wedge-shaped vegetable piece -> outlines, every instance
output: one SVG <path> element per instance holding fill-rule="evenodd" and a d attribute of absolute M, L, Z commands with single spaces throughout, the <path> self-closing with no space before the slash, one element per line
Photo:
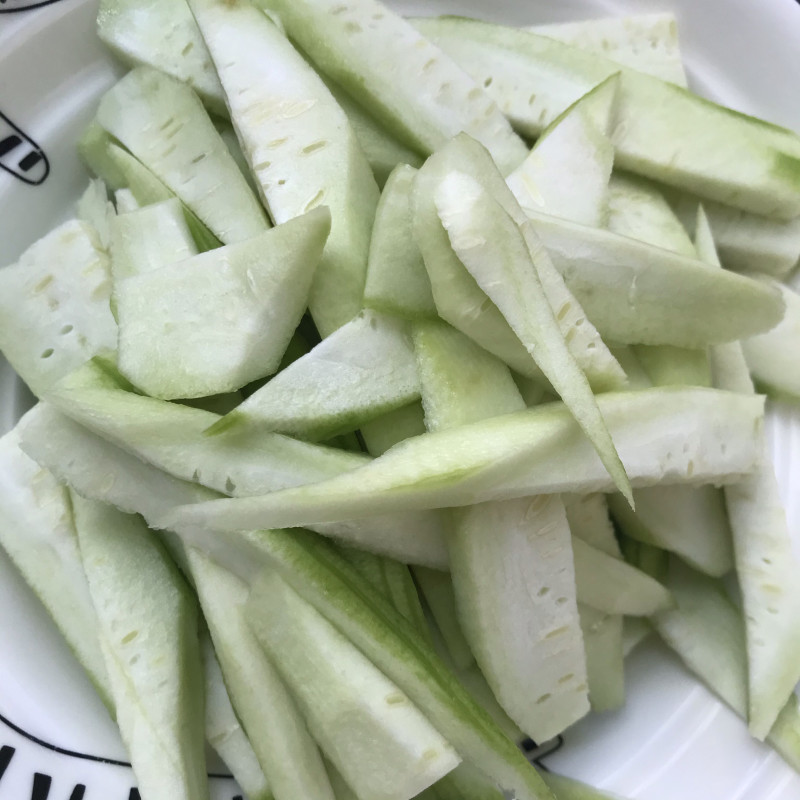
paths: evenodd
<path fill-rule="evenodd" d="M 114 193 L 114 201 L 118 214 L 123 214 L 139 210 L 141 206 L 129 188 L 119 188 Z"/>
<path fill-rule="evenodd" d="M 405 317 L 436 317 L 436 310 L 424 261 L 413 236 L 412 214 L 410 205 L 415 169 L 407 165 L 401 165 L 394 170 L 386 183 L 377 209 L 370 247 L 368 269 L 363 301 L 367 307 Z"/>
<path fill-rule="evenodd" d="M 215 414 L 126 392 L 96 365 L 89 365 L 63 382 L 51 396 L 53 402 L 81 425 L 69 422 L 48 407 L 42 410 L 43 419 L 28 426 L 28 435 L 40 459 L 55 467 L 60 477 L 88 496 L 102 499 L 128 511 L 140 513 L 150 522 L 173 506 L 221 496 L 215 492 L 241 496 L 325 479 L 369 462 L 365 456 L 300 442 L 271 432 L 231 432 L 210 439 L 201 432 L 220 418 Z M 443 521 L 437 512 L 411 512 L 327 525 L 314 525 L 314 529 L 353 544 L 408 562 L 443 568 L 448 564 Z M 106 478 L 116 476 L 111 484 Z"/>
<path fill-rule="evenodd" d="M 425 432 L 424 413 L 420 402 L 414 402 L 401 408 L 386 414 L 370 422 L 363 424 L 360 431 L 368 452 L 374 457 L 381 455 L 395 445 L 408 438 L 419 435 Z"/>
<path fill-rule="evenodd" d="M 117 327 L 109 307 L 111 285 L 107 256 L 101 251 L 97 235 L 84 223 L 73 221 L 61 225 L 26 251 L 15 265 L 0 270 L 0 349 L 12 366 L 36 395 L 41 396 L 55 381 L 98 353 L 116 347 Z"/>
<path fill-rule="evenodd" d="M 248 625 L 245 612 L 250 587 L 196 549 L 186 548 L 186 562 L 196 588 L 234 708 L 252 745 L 276 800 L 301 796 L 321 800 L 332 800 L 333 794 L 322 761 L 321 755 L 289 690 L 268 658 Z"/>
<path fill-rule="evenodd" d="M 208 108 L 219 114 L 226 114 L 223 91 L 205 44 L 185 0 L 101 0 L 98 11 L 97 30 L 99 37 L 121 59 L 131 65 L 146 65 L 160 70 L 188 84 L 196 91 Z"/>
<path fill-rule="evenodd" d="M 746 719 L 748 715 L 748 657 L 745 642 L 745 629 L 741 614 L 732 604 L 721 585 L 684 567 L 673 559 L 667 584 L 676 600 L 676 608 L 660 613 L 651 620 L 659 636 L 678 654 L 687 667 L 740 716 Z M 795 769 L 800 769 L 800 710 L 797 697 L 791 693 L 766 737 L 766 741 Z"/>
<path fill-rule="evenodd" d="M 109 246 L 111 219 L 117 215 L 113 204 L 108 200 L 108 191 L 103 181 L 99 179 L 92 179 L 78 201 L 76 211 L 78 219 L 87 223 L 98 235 L 102 249 L 107 251 Z"/>
<path fill-rule="evenodd" d="M 465 760 L 469 761 L 498 784 L 522 800 L 550 800 L 551 796 L 536 772 L 511 740 L 507 739 L 488 714 L 476 704 L 417 631 L 382 595 L 371 588 L 353 567 L 319 536 L 302 531 L 270 531 L 249 534 L 285 581 L 343 634 L 390 680 L 419 708 L 424 708 L 427 718 Z"/>
<path fill-rule="evenodd" d="M 249 800 L 270 800 L 272 794 L 252 747 L 233 709 L 220 667 L 210 637 L 206 632 L 200 639 L 206 690 L 205 696 L 206 730 L 208 742 L 220 756 L 233 774 L 238 784 L 242 788 Z"/>
<path fill-rule="evenodd" d="M 0 439 L 0 544 L 46 609 L 108 708 L 113 708 L 112 693 L 97 632 L 97 621 L 81 559 L 68 492 L 47 470 L 41 467 L 19 449 L 19 432 L 18 428 Z"/>
<path fill-rule="evenodd" d="M 742 346 L 749 369 L 756 384 L 770 394 L 800 399 L 800 369 L 798 363 L 800 356 L 800 294 L 789 287 L 774 281 L 769 282 L 781 292 L 786 308 L 783 319 L 772 329 L 762 334 L 743 340 Z"/>
<path fill-rule="evenodd" d="M 730 341 L 770 329 L 781 319 L 784 303 L 775 290 L 757 281 L 724 270 L 714 269 L 697 259 L 691 259 L 606 231 L 578 225 L 554 217 L 536 215 L 530 220 L 557 268 L 591 320 L 603 336 L 622 343 L 667 344 L 690 348 Z"/>
<path fill-rule="evenodd" d="M 476 180 L 461 172 L 453 172 L 444 178 L 435 193 L 434 201 L 454 251 L 476 281 L 496 305 L 527 350 L 561 397 L 593 444 L 617 487 L 630 500 L 630 483 L 585 376 L 568 349 L 538 276 L 536 261 L 549 259 L 542 246 L 537 253 L 530 250 L 531 236 L 527 241 L 512 219 Z"/>
<path fill-rule="evenodd" d="M 408 145 L 426 156 L 463 129 L 486 146 L 502 171 L 509 172 L 526 156 L 526 147 L 485 91 L 446 55 L 417 32 L 412 25 L 377 0 L 357 0 L 345 6 L 332 0 L 268 0 L 266 5 L 278 13 L 289 34 L 311 58 L 319 69 L 331 77 Z M 403 74 L 406 80 L 396 81 L 397 74 Z"/>
<path fill-rule="evenodd" d="M 527 158 L 509 175 L 507 182 L 522 208 L 566 218 L 582 224 L 604 227 L 608 216 L 609 184 L 614 156 L 614 149 L 608 136 L 611 120 L 618 76 L 613 76 L 589 92 L 554 121 L 539 138 Z"/>
<path fill-rule="evenodd" d="M 696 256 L 695 248 L 686 230 L 656 185 L 650 181 L 633 175 L 617 172 L 612 175 L 609 184 L 609 212 L 607 228 L 618 235 L 625 236 L 693 258 Z"/>
<path fill-rule="evenodd" d="M 219 530 L 243 530 L 279 526 L 298 526 L 320 521 L 353 518 L 391 511 L 458 506 L 499 499 L 563 492 L 609 491 L 613 484 L 589 441 L 584 437 L 568 410 L 558 402 L 448 430 L 424 434 L 402 443 L 364 467 L 326 481 L 257 497 L 221 501 L 177 510 L 160 521 L 163 526 L 184 529 L 204 525 Z M 691 484 L 737 480 L 754 469 L 760 458 L 763 399 L 707 389 L 658 389 L 627 393 L 609 393 L 597 396 L 598 403 L 634 485 L 649 485 L 659 481 Z"/>
<path fill-rule="evenodd" d="M 745 210 L 788 220 L 800 213 L 800 140 L 795 133 L 715 104 L 674 85 L 633 70 L 622 69 L 612 139 L 615 149 L 615 165 L 622 168 Z M 458 17 L 417 20 L 417 27 L 463 67 L 478 82 L 488 83 L 487 90 L 520 131 L 533 137 L 579 97 L 620 68 L 615 63 L 525 30 Z"/>
<path fill-rule="evenodd" d="M 259 640 L 292 692 L 322 748 L 357 795 L 385 800 L 409 800 L 454 768 L 460 760 L 451 747 L 407 696 L 318 611 L 303 599 L 271 568 L 267 568 L 253 586 L 248 604 L 248 619 Z"/>
<path fill-rule="evenodd" d="M 153 270 L 177 262 L 185 260 L 197 254 L 197 248 L 185 219 L 180 201 L 175 197 L 128 213 L 123 213 L 114 217 L 110 226 L 110 246 L 111 268 L 114 281 Z"/>
<path fill-rule="evenodd" d="M 246 241 L 214 250 L 185 261 L 124 279 L 115 285 L 119 330 L 119 366 L 121 373 L 144 392 L 163 399 L 200 397 L 231 391 L 276 370 L 306 305 L 310 283 L 329 230 L 330 218 L 326 209 L 319 209 Z"/>
<path fill-rule="evenodd" d="M 540 35 L 549 37 L 591 53 L 595 53 L 623 65 L 675 84 L 685 87 L 687 82 L 679 48 L 677 22 L 674 13 L 645 13 L 622 17 L 607 17 L 583 21 L 532 26 L 530 30 Z"/>
<path fill-rule="evenodd" d="M 203 684 L 197 628 L 198 622 L 196 601 L 156 535 L 137 517 L 125 515 L 107 505 L 72 496 L 82 559 L 98 621 L 99 636 L 104 653 L 116 709 L 116 717 L 143 796 L 153 798 L 208 798 L 208 783 L 205 761 Z"/>
<path fill-rule="evenodd" d="M 346 116 L 319 77 L 292 46 L 278 27 L 259 9 L 247 2 L 228 3 L 223 0 L 191 0 L 190 4 L 218 70 L 234 127 L 274 222 L 282 223 L 324 203 L 331 209 L 332 229 L 321 266 L 316 275 L 309 303 L 317 327 L 324 337 L 352 318 L 361 308 L 372 220 L 379 193 L 369 167 Z"/>
<path fill-rule="evenodd" d="M 517 224 L 522 225 L 527 218 L 485 148 L 466 135 L 459 135 L 429 159 L 417 175 L 413 200 L 415 234 L 425 261 L 439 315 L 524 376 L 542 379 L 541 373 L 496 307 L 466 271 L 452 249 L 438 217 L 434 196 L 438 184 L 450 171 L 457 170 L 473 177 L 486 188 Z M 570 351 L 597 392 L 620 387 L 625 383 L 625 375 L 557 271 L 543 258 L 537 261 L 538 275 Z"/>
<path fill-rule="evenodd" d="M 581 539 L 594 548 L 614 557 L 618 558 L 622 557 L 610 517 L 606 494 L 592 493 L 591 494 L 567 495 L 563 497 L 567 517 L 572 535 Z"/>
<path fill-rule="evenodd" d="M 419 397 L 419 381 L 407 324 L 396 318 L 365 310 L 273 378 L 212 428 L 209 434 L 240 426 L 256 426 L 315 441 L 357 429 L 361 423 L 403 406 Z"/>
<path fill-rule="evenodd" d="M 97 119 L 101 126 L 120 142 L 190 208 L 224 244 L 245 240 L 257 235 L 270 226 L 266 216 L 198 98 L 186 84 L 151 68 L 139 67 L 130 73 L 104 95 L 98 109 Z"/>

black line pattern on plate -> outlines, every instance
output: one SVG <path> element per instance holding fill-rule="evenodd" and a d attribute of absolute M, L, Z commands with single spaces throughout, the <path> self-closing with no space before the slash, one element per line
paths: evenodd
<path fill-rule="evenodd" d="M 35 186 L 43 183 L 49 175 L 50 165 L 46 155 L 39 145 L 0 111 L 0 168 L 27 184 Z"/>
<path fill-rule="evenodd" d="M 53 4 L 60 0 L 0 0 L 0 14 L 5 13 L 12 13 L 25 11 Z"/>
<path fill-rule="evenodd" d="M 48 775 L 39 772 L 35 772 L 33 777 L 33 781 L 31 795 L 31 800 L 47 800 L 50 790 L 52 782 L 52 777 Z"/>
<path fill-rule="evenodd" d="M 1 780 L 16 751 L 12 746 L 4 745 L 0 750 L 0 780 Z"/>

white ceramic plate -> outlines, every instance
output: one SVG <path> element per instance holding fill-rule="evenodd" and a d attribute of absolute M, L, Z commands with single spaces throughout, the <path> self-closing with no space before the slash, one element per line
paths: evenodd
<path fill-rule="evenodd" d="M 650 642 L 632 656 L 627 671 L 628 702 L 622 711 L 586 720 L 567 732 L 563 749 L 545 761 L 550 766 L 637 800 L 798 800 L 800 780 L 771 750 L 749 739 L 744 725 L 693 680 L 668 652 Z M 121 73 L 92 33 L 96 0 L 0 0 L 0 143 L 12 134 L 28 140 L 0 157 L 0 264 L 11 263 L 29 244 L 72 213 L 72 207 L 87 179 L 73 148 L 101 93 Z M 41 608 L 4 557 L 0 556 L 0 800 L 123 800 L 136 797 L 133 778 L 115 727 Z M 411 13 L 467 13 L 517 25 L 672 9 L 678 13 L 683 48 L 693 87 L 710 97 L 800 131 L 800 6 L 790 0 L 487 0 L 395 0 L 401 10 Z M 800 412 L 772 407 L 768 430 L 795 541 L 800 542 Z M 0 361 L 0 433 L 9 429 L 32 399 Z M 211 781 L 213 797 L 231 800 L 238 792 L 233 781 L 219 776 Z"/>

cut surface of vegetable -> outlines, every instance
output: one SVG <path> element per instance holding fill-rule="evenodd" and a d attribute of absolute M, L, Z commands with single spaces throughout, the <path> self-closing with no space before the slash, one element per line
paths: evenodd
<path fill-rule="evenodd" d="M 387 800 L 408 800 L 455 768 L 460 759 L 450 746 L 406 695 L 317 610 L 303 599 L 271 568 L 267 568 L 254 583 L 248 603 L 248 620 L 256 635 L 292 692 L 322 749 L 358 796 Z"/>
<path fill-rule="evenodd" d="M 148 394 L 165 399 L 200 397 L 234 390 L 276 370 L 306 306 L 309 287 L 329 230 L 330 218 L 326 209 L 318 209 L 250 239 L 125 279 L 114 285 L 119 326 L 119 368 L 123 375 Z"/>
<path fill-rule="evenodd" d="M 270 226 L 264 212 L 198 98 L 188 86 L 165 74 L 147 67 L 138 67 L 131 72 L 104 95 L 99 105 L 97 118 L 101 125 L 150 170 L 196 214 L 223 243 L 227 244 L 251 238 Z"/>
<path fill-rule="evenodd" d="M 98 621 L 98 630 L 112 689 L 117 719 L 143 796 L 153 798 L 207 798 L 209 793 L 205 759 L 204 690 L 197 627 L 198 622 L 196 600 L 155 534 L 137 517 L 126 515 L 109 506 L 72 495 L 72 500 L 82 559 Z"/>
<path fill-rule="evenodd" d="M 26 251 L 15 265 L 0 270 L 0 349 L 14 369 L 36 395 L 41 395 L 57 380 L 101 351 L 116 348 L 117 328 L 109 306 L 111 284 L 107 257 L 101 250 L 97 235 L 84 222 L 72 221 L 61 225 Z"/>
<path fill-rule="evenodd" d="M 309 303 L 311 312 L 320 333 L 325 337 L 353 317 L 361 307 L 371 226 L 379 191 L 347 117 L 319 77 L 266 14 L 248 2 L 229 3 L 222 0 L 191 0 L 190 4 L 218 70 L 235 130 L 273 220 L 279 225 L 324 203 L 331 210 L 332 228 L 321 266 L 316 274 Z"/>
<path fill-rule="evenodd" d="M 220 530 L 255 530 L 266 527 L 306 525 L 313 522 L 355 518 L 389 511 L 447 507 L 538 494 L 611 490 L 613 484 L 593 448 L 562 403 L 554 403 L 447 430 L 420 435 L 398 445 L 364 467 L 323 482 L 256 497 L 220 501 L 177 510 L 160 520 L 165 527 L 191 528 L 201 524 Z M 607 393 L 596 397 L 634 485 L 650 485 L 658 481 L 695 483 L 735 481 L 754 469 L 761 456 L 759 440 L 762 426 L 763 399 L 706 389 L 660 389 L 626 393 Z"/>
<path fill-rule="evenodd" d="M 406 405 L 419 397 L 419 380 L 407 323 L 390 316 L 366 310 L 325 339 L 307 354 L 294 362 L 260 388 L 210 430 L 209 434 L 239 427 L 257 427 L 277 431 L 311 441 L 318 441 L 359 428 L 361 424 Z"/>

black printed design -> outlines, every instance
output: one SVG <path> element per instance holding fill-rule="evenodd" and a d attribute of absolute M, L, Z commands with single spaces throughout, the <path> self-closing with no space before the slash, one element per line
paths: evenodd
<path fill-rule="evenodd" d="M 0 0 L 0 13 L 10 13 L 24 11 L 52 4 L 59 0 Z"/>
<path fill-rule="evenodd" d="M 5 745 L 0 750 L 0 778 L 1 780 L 16 751 L 13 747 Z"/>
<path fill-rule="evenodd" d="M 48 177 L 50 169 L 49 162 L 42 148 L 0 111 L 0 167 L 25 183 L 32 185 L 40 185 Z M 6 4 L 13 0 L 5 0 Z"/>
<path fill-rule="evenodd" d="M 51 776 L 39 772 L 35 772 L 33 778 L 33 782 L 31 794 L 31 800 L 47 800 L 49 794 L 52 781 Z"/>

